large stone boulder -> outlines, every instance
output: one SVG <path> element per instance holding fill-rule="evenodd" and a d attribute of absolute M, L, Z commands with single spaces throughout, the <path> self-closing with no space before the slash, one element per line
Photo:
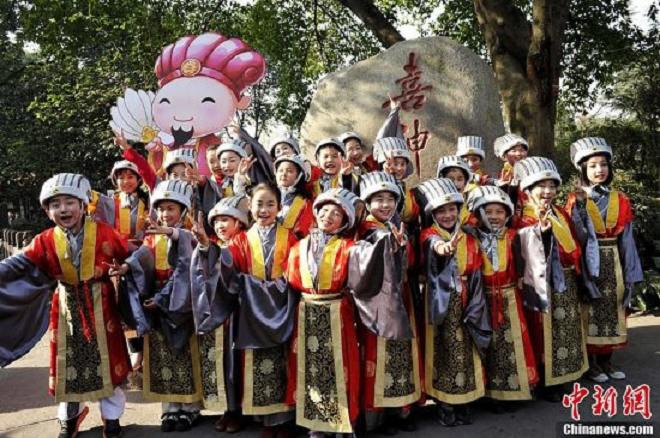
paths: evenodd
<path fill-rule="evenodd" d="M 429 131 L 426 147 L 418 153 L 422 180 L 434 176 L 437 161 L 440 156 L 454 153 L 457 137 L 463 135 L 481 135 L 486 142 L 487 160 L 484 167 L 492 173 L 502 166 L 493 155 L 492 145 L 495 138 L 503 134 L 504 130 L 497 88 L 491 69 L 484 61 L 467 48 L 445 37 L 431 37 L 400 42 L 382 53 L 327 76 L 320 81 L 301 129 L 303 152 L 313 160 L 314 143 L 324 138 L 337 136 L 346 131 L 356 131 L 370 146 L 388 113 L 388 93 L 402 101 L 401 123 L 406 125 L 409 147 L 414 138 L 421 140 L 424 135 L 415 135 L 415 123 L 418 132 Z M 415 183 L 419 178 L 415 174 L 410 182 Z"/>

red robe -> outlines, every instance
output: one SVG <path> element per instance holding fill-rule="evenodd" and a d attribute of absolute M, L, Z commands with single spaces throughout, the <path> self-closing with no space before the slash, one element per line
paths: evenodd
<path fill-rule="evenodd" d="M 531 386 L 539 382 L 539 376 L 537 371 L 535 358 L 526 321 L 524 316 L 521 292 L 517 285 L 518 275 L 513 252 L 513 244 L 516 234 L 516 229 L 507 229 L 505 232 L 505 250 L 506 270 L 495 272 L 489 272 L 487 267 L 491 262 L 486 263 L 486 255 L 482 252 L 482 259 L 484 262 L 482 266 L 483 279 L 485 288 L 493 289 L 496 293 L 488 296 L 488 302 L 491 315 L 491 321 L 494 331 L 503 320 L 503 311 L 504 299 L 501 294 L 501 288 L 510 285 L 515 285 L 515 292 L 517 313 L 519 317 L 519 321 L 511 321 L 512 326 L 516 322 L 520 324 L 520 329 L 528 378 L 528 384 Z M 500 264 L 504 263 L 500 260 Z"/>
<path fill-rule="evenodd" d="M 360 410 L 360 372 L 361 366 L 357 338 L 355 309 L 352 301 L 345 291 L 348 275 L 349 250 L 354 244 L 354 239 L 341 238 L 332 260 L 331 266 L 320 266 L 319 270 L 325 271 L 326 275 L 330 275 L 329 287 L 311 288 L 303 286 L 303 279 L 301 273 L 301 246 L 311 238 L 307 237 L 299 242 L 291 249 L 286 274 L 289 283 L 292 288 L 304 295 L 327 295 L 342 294 L 339 310 L 339 315 L 341 327 L 341 345 L 342 361 L 344 372 L 344 382 L 346 390 L 348 407 L 348 415 L 351 423 L 356 423 Z M 301 391 L 306 391 L 306 388 L 297 388 L 297 359 L 298 345 L 305 340 L 298 339 L 298 327 L 299 321 L 296 320 L 292 342 L 289 363 L 289 374 L 290 378 L 286 402 L 290 405 L 296 405 L 296 392 Z M 303 409 L 301 405 L 296 409 Z"/>
<path fill-rule="evenodd" d="M 94 260 L 87 263 L 93 263 L 93 278 L 77 285 L 79 298 L 85 301 L 91 282 L 101 282 L 102 306 L 109 356 L 111 381 L 114 386 L 119 385 L 125 380 L 130 369 L 130 364 L 124 335 L 118 313 L 114 287 L 107 275 L 108 267 L 115 260 L 121 263 L 128 254 L 127 244 L 115 230 L 103 223 L 97 223 L 94 251 Z M 55 228 L 51 228 L 36 236 L 24 252 L 25 256 L 50 277 L 62 281 L 66 281 L 56 247 Z M 52 336 L 50 343 L 50 354 L 49 393 L 55 396 L 57 377 L 57 333 L 59 321 L 59 293 L 56 289 L 52 300 L 50 324 Z M 91 302 L 87 300 L 83 305 L 85 309 L 81 318 L 87 332 L 94 334 L 94 311 Z M 81 265 L 85 265 L 87 259 L 84 250 L 81 259 Z"/>

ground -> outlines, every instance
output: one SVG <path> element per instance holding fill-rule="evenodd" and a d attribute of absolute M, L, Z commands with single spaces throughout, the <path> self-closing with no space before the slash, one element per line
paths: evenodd
<path fill-rule="evenodd" d="M 56 410 L 54 400 L 47 393 L 48 369 L 48 345 L 47 336 L 26 356 L 4 369 L 0 369 L 0 436 L 15 438 L 56 436 L 60 428 L 55 418 Z M 400 438 L 430 437 L 439 434 L 451 433 L 453 438 L 470 437 L 555 437 L 558 423 L 571 421 L 570 412 L 560 404 L 541 401 L 519 402 L 516 411 L 496 415 L 481 405 L 475 407 L 473 414 L 474 424 L 447 430 L 435 423 L 428 407 L 419 414 L 418 431 L 413 433 L 399 433 Z M 645 315 L 629 317 L 629 347 L 622 352 L 615 353 L 614 360 L 628 375 L 628 380 L 614 384 L 618 391 L 618 414 L 611 420 L 644 422 L 641 416 L 629 417 L 623 416 L 623 405 L 622 398 L 627 384 L 635 387 L 647 383 L 651 389 L 650 410 L 655 415 L 660 415 L 660 316 Z M 169 436 L 173 434 L 161 434 L 159 428 L 160 404 L 143 402 L 139 391 L 129 391 L 125 415 L 121 420 L 124 430 L 124 437 Z M 92 404 L 89 415 L 82 424 L 82 437 L 101 436 L 101 422 L 98 404 Z M 219 437 L 218 433 L 213 430 L 214 413 L 204 412 L 205 416 L 200 425 L 193 430 L 194 437 Z M 583 421 L 605 421 L 604 417 L 594 417 L 591 412 L 593 385 L 582 379 L 581 384 L 591 391 L 580 407 Z M 253 424 L 239 436 L 259 437 L 259 427 Z M 656 430 L 656 435 L 660 437 L 660 431 Z"/>

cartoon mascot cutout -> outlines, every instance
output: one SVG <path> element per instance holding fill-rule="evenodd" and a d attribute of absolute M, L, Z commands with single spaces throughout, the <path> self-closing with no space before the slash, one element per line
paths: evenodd
<path fill-rule="evenodd" d="M 117 105 L 111 108 L 111 127 L 116 134 L 122 132 L 127 140 L 144 143 L 149 153 L 148 159 L 155 172 L 162 175 L 162 163 L 166 153 L 179 148 L 196 149 L 199 173 L 208 177 L 212 174 L 204 158 L 207 146 L 221 142 L 216 134 L 230 124 L 237 110 L 245 110 L 251 102 L 251 98 L 243 93 L 250 86 L 256 84 L 266 75 L 266 64 L 262 55 L 237 38 L 228 38 L 218 33 L 209 32 L 196 36 L 186 36 L 163 48 L 155 64 L 155 71 L 160 89 L 156 93 L 127 89 L 124 96 L 117 99 Z"/>

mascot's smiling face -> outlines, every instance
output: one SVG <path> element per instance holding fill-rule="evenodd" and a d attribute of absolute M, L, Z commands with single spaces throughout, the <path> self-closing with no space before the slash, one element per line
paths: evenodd
<path fill-rule="evenodd" d="M 201 76 L 196 77 L 182 77 L 169 82 L 158 91 L 153 102 L 152 110 L 155 122 L 161 130 L 171 134 L 174 138 L 176 146 L 183 145 L 192 138 L 199 138 L 219 131 L 230 123 L 237 109 L 244 109 L 250 101 L 237 101 L 235 95 L 227 86 L 212 78 Z"/>

